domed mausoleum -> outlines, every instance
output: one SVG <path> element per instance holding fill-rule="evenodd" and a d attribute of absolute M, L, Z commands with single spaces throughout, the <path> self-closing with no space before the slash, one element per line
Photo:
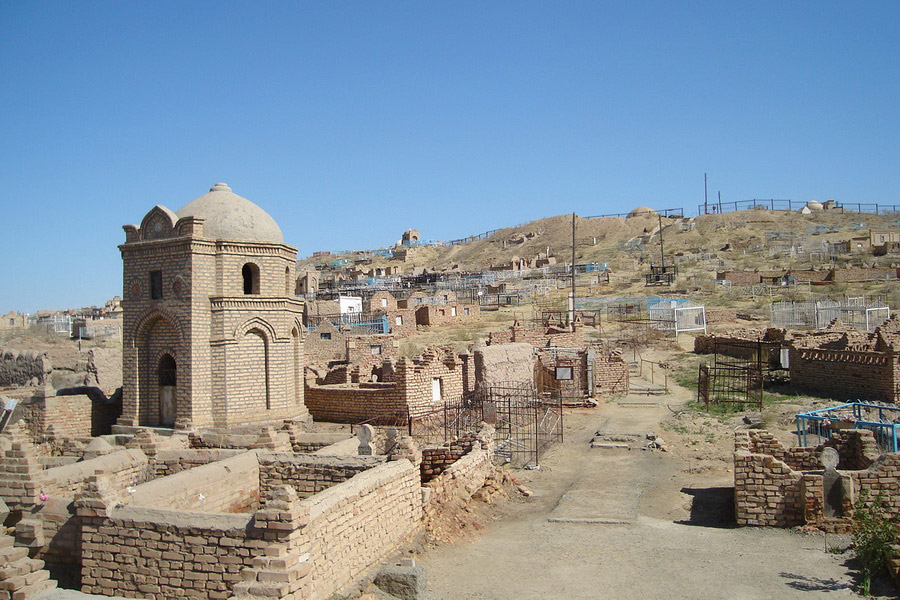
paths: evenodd
<path fill-rule="evenodd" d="M 225 183 L 217 183 L 206 193 L 175 212 L 159 204 L 146 214 L 140 226 L 125 225 L 126 242 L 120 246 L 124 264 L 123 337 L 123 410 L 119 425 L 187 428 L 202 427 L 227 427 L 309 417 L 303 399 L 302 301 L 293 298 L 297 249 L 284 243 L 281 230 L 271 216 L 254 203 L 233 193 Z"/>

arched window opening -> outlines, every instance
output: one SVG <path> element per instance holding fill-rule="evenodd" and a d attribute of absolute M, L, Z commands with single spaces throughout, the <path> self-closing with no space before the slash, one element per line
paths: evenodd
<path fill-rule="evenodd" d="M 258 295 L 260 292 L 260 284 L 259 267 L 252 263 L 247 263 L 242 267 L 243 287 L 243 293 L 246 295 Z"/>

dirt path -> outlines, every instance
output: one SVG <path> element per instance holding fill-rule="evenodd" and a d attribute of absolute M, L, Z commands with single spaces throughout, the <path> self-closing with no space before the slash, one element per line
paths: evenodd
<path fill-rule="evenodd" d="M 676 453 L 589 447 L 595 432 L 642 434 L 660 430 L 658 423 L 670 413 L 664 404 L 679 402 L 679 397 L 659 397 L 656 406 L 644 404 L 648 396 L 625 398 L 623 403 L 567 412 L 566 441 L 545 456 L 540 470 L 519 472 L 535 495 L 509 503 L 505 517 L 488 525 L 477 540 L 433 549 L 419 559 L 428 569 L 430 597 L 434 600 L 528 600 L 532 599 L 675 598 L 769 599 L 774 598 L 859 598 L 850 589 L 852 581 L 845 563 L 849 555 L 824 552 L 824 536 L 777 529 L 730 528 L 732 479 L 728 472 L 693 471 L 689 461 Z"/>

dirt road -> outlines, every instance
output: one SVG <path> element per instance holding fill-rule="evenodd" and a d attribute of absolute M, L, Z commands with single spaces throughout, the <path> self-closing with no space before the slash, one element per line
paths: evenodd
<path fill-rule="evenodd" d="M 670 413 L 663 403 L 673 401 L 662 397 L 656 406 L 624 404 L 633 401 L 647 402 L 645 396 L 625 398 L 623 402 L 567 412 L 566 441 L 546 455 L 539 470 L 516 473 L 535 494 L 530 498 L 518 498 L 506 506 L 507 515 L 488 525 L 476 540 L 435 548 L 419 558 L 428 571 L 430 597 L 434 600 L 503 600 L 641 598 L 691 599 L 856 598 L 846 564 L 850 553 L 836 554 L 824 551 L 826 544 L 847 544 L 834 536 L 764 528 L 732 528 L 731 477 L 728 472 L 693 471 L 688 460 L 670 452 L 591 447 L 590 442 L 598 428 L 609 434 L 660 432 L 659 422 Z"/>

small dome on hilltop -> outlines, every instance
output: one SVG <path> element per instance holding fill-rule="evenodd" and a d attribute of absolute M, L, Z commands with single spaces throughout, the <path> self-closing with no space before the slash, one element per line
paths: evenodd
<path fill-rule="evenodd" d="M 631 210 L 628 214 L 626 218 L 631 218 L 641 216 L 655 216 L 659 213 L 653 209 L 645 206 L 639 206 Z"/>

